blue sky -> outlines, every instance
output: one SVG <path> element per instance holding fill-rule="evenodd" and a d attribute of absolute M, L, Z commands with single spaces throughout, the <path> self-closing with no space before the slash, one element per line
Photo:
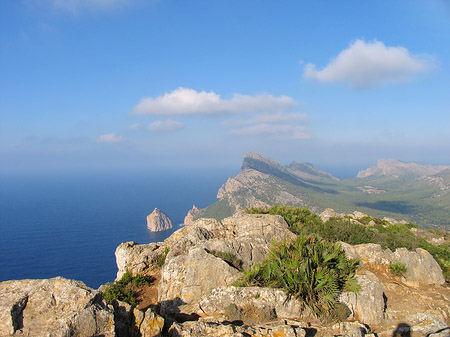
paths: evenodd
<path fill-rule="evenodd" d="M 450 4 L 447 0 L 362 1 L 209 1 L 79 0 L 17 0 L 0 2 L 0 171 L 127 169 L 158 167 L 239 167 L 243 155 L 250 151 L 272 157 L 284 164 L 294 161 L 310 162 L 322 168 L 337 172 L 341 168 L 362 168 L 375 164 L 379 157 L 436 164 L 450 164 Z"/>

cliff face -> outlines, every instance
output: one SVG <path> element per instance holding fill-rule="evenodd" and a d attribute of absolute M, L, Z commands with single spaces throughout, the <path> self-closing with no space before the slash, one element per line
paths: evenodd
<path fill-rule="evenodd" d="M 172 222 L 168 216 L 163 212 L 157 208 L 155 208 L 153 212 L 147 216 L 147 226 L 150 231 L 163 231 L 169 229 L 171 229 L 173 226 Z"/>

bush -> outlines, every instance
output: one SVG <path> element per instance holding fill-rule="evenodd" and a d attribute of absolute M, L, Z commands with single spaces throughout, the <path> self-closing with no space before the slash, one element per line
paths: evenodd
<path fill-rule="evenodd" d="M 390 264 L 390 269 L 393 275 L 394 274 L 396 276 L 402 276 L 406 273 L 407 269 L 407 268 L 405 265 L 405 264 L 399 262 L 397 263 Z"/>
<path fill-rule="evenodd" d="M 110 304 L 115 300 L 123 301 L 131 305 L 136 306 L 137 302 L 137 295 L 133 288 L 150 285 L 151 281 L 151 277 L 144 276 L 139 274 L 133 277 L 131 271 L 126 271 L 120 280 L 113 283 L 107 283 L 104 290 L 101 294 L 102 298 L 109 304 Z"/>
<path fill-rule="evenodd" d="M 354 276 L 358 266 L 358 261 L 347 259 L 339 244 L 334 244 L 325 240 L 314 237 L 301 236 L 292 243 L 274 243 L 267 258 L 260 264 L 245 272 L 243 279 L 236 285 L 241 286 L 259 286 L 285 289 L 289 295 L 302 299 L 313 311 L 317 316 L 323 316 L 335 307 L 338 294 L 343 291 L 358 291 L 358 286 Z"/>
<path fill-rule="evenodd" d="M 166 258 L 168 253 L 169 253 L 170 249 L 167 247 L 165 247 L 164 251 L 164 255 L 162 255 L 160 259 L 157 261 L 157 265 L 160 267 L 162 267 L 165 263 Z"/>
<path fill-rule="evenodd" d="M 422 248 L 428 251 L 436 260 L 440 266 L 447 282 L 450 282 L 450 244 L 436 245 L 431 244 L 424 239 L 416 236 L 410 229 L 418 227 L 411 223 L 405 225 L 401 224 L 390 224 L 385 220 L 377 218 L 371 218 L 377 224 L 369 227 L 362 224 L 352 222 L 351 219 L 331 218 L 325 223 L 316 215 L 305 208 L 300 208 L 278 205 L 267 209 L 255 208 L 247 210 L 248 213 L 257 214 L 275 214 L 283 216 L 288 224 L 292 232 L 301 235 L 307 235 L 314 234 L 333 242 L 342 241 L 353 245 L 365 243 L 375 243 L 379 244 L 384 248 L 389 248 L 394 251 L 398 248 L 403 247 L 413 250 L 417 248 Z M 369 218 L 365 218 L 363 222 L 367 221 Z"/>

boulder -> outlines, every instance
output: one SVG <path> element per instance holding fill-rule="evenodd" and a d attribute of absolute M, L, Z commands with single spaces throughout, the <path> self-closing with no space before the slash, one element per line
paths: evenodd
<path fill-rule="evenodd" d="M 320 219 L 324 222 L 326 222 L 331 218 L 335 218 L 342 217 L 343 215 L 339 213 L 335 212 L 336 211 L 330 208 L 328 208 L 319 215 Z"/>
<path fill-rule="evenodd" d="M 49 279 L 8 281 L 0 283 L 0 336 L 7 336 L 18 333 L 28 336 L 95 336 L 99 335 L 106 336 L 115 336 L 115 329 L 114 314 L 105 304 L 95 290 L 87 287 L 80 281 L 70 280 L 60 277 Z"/>
<path fill-rule="evenodd" d="M 439 265 L 429 252 L 418 247 L 415 252 L 408 251 L 406 248 L 398 248 L 393 255 L 393 263 L 397 262 L 402 263 L 406 266 L 407 270 L 404 276 L 405 276 L 406 281 L 413 285 L 423 284 L 430 285 L 443 285 L 445 281 L 442 271 Z"/>
<path fill-rule="evenodd" d="M 214 315 L 227 315 L 229 310 L 234 307 L 242 314 L 241 320 L 247 323 L 255 319 L 251 315 L 262 318 L 261 312 L 274 313 L 274 318 L 293 319 L 298 319 L 305 316 L 311 316 L 311 311 L 301 300 L 289 297 L 285 291 L 280 289 L 256 287 L 232 287 L 218 287 L 214 289 L 200 301 L 199 306 L 202 314 L 207 316 Z M 230 320 L 230 317 L 224 317 Z"/>
<path fill-rule="evenodd" d="M 173 227 L 172 221 L 170 219 L 166 214 L 157 208 L 155 208 L 152 213 L 147 216 L 147 228 L 151 231 L 161 231 L 165 230 L 170 229 Z"/>
<path fill-rule="evenodd" d="M 360 291 L 357 293 L 341 293 L 338 299 L 341 303 L 345 303 L 352 313 L 354 318 L 363 323 L 369 325 L 377 325 L 383 322 L 385 309 L 384 290 L 383 286 L 376 276 L 376 275 L 368 271 L 364 271 L 364 274 L 359 274 L 355 276 L 360 287 Z"/>
<path fill-rule="evenodd" d="M 208 253 L 205 249 L 199 247 L 191 249 L 187 255 L 183 255 L 177 256 L 169 260 L 164 266 L 162 270 L 159 286 L 159 301 L 170 301 L 177 297 L 185 304 L 197 303 L 203 295 L 208 294 L 216 287 L 221 286 L 227 286 L 232 284 L 240 278 L 241 274 L 236 268 L 232 267 L 220 258 Z"/>
<path fill-rule="evenodd" d="M 348 258 L 357 258 L 365 265 L 375 269 L 380 269 L 389 270 L 391 264 L 398 263 L 404 264 L 407 268 L 405 275 L 405 282 L 410 285 L 416 286 L 420 284 L 429 285 L 443 285 L 445 281 L 442 271 L 439 265 L 430 253 L 424 249 L 418 248 L 414 251 L 410 251 L 405 248 L 398 248 L 394 253 L 389 249 L 384 249 L 378 244 L 368 244 L 352 245 L 342 242 L 340 243 Z"/>
<path fill-rule="evenodd" d="M 126 271 L 130 271 L 133 275 L 150 273 L 158 267 L 158 261 L 164 256 L 165 246 L 161 243 L 139 244 L 132 241 L 128 242 L 122 243 L 116 248 L 115 254 L 118 271 L 116 280 L 120 280 L 123 275 Z"/>

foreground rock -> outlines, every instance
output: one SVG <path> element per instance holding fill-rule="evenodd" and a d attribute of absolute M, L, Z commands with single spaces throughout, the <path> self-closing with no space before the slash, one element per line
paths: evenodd
<path fill-rule="evenodd" d="M 407 269 L 404 275 L 403 281 L 408 284 L 414 286 L 419 286 L 420 284 L 429 285 L 443 285 L 445 281 L 442 271 L 439 265 L 430 253 L 424 249 L 418 248 L 414 251 L 410 251 L 405 248 L 398 248 L 394 253 L 389 249 L 384 249 L 378 244 L 362 244 L 354 246 L 341 242 L 341 245 L 349 258 L 358 258 L 364 265 L 371 266 L 372 268 L 389 271 L 391 264 L 397 263 L 401 263 L 405 265 Z"/>
<path fill-rule="evenodd" d="M 155 208 L 152 213 L 147 216 L 147 226 L 150 231 L 165 231 L 163 230 L 171 229 L 173 226 L 172 222 L 168 216 L 163 212 L 157 208 Z"/>
<path fill-rule="evenodd" d="M 58 277 L 53 279 L 9 281 L 0 283 L 0 336 L 7 336 L 18 334 L 29 336 L 94 336 L 98 335 L 109 336 L 115 336 L 114 314 L 105 304 L 94 290 L 87 287 L 81 282 Z"/>
<path fill-rule="evenodd" d="M 147 310 L 142 311 L 125 303 L 114 301 L 112 305 L 106 305 L 95 290 L 88 288 L 81 282 L 63 279 L 11 281 L 0 283 L 0 336 L 117 336 L 121 337 L 154 336 L 303 336 L 392 337 L 395 332 L 408 331 L 410 337 L 448 336 L 450 317 L 450 288 L 443 286 L 442 272 L 433 257 L 427 251 L 399 249 L 394 252 L 375 244 L 355 245 L 341 244 L 348 257 L 360 259 L 362 265 L 355 276 L 360 288 L 359 293 L 340 293 L 339 298 L 339 323 L 319 321 L 301 299 L 291 297 L 282 289 L 233 286 L 242 277 L 242 270 L 249 269 L 263 261 L 272 246 L 271 241 L 290 241 L 296 238 L 282 217 L 274 215 L 254 215 L 239 213 L 220 222 L 213 219 L 200 219 L 178 230 L 163 242 L 140 245 L 133 242 L 123 243 L 115 250 L 119 279 L 127 270 L 134 274 L 152 275 L 160 284 L 154 284 L 154 302 L 146 302 Z M 408 266 L 404 278 L 390 273 L 390 264 L 400 262 Z M 362 218 L 365 214 L 354 212 L 354 219 Z M 329 209 L 328 216 L 335 216 Z"/>

